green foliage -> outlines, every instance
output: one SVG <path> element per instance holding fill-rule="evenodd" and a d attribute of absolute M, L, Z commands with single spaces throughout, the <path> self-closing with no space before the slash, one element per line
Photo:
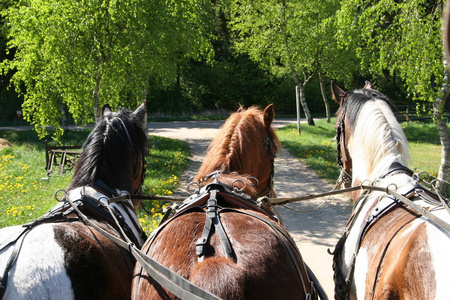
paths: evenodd
<path fill-rule="evenodd" d="M 294 70 L 301 76 L 320 69 L 325 74 L 335 76 L 339 75 L 341 80 L 350 81 L 354 70 L 353 60 L 355 56 L 348 51 L 341 51 L 337 46 L 337 42 L 334 35 L 335 29 L 334 16 L 339 7 L 339 1 L 331 0 L 326 1 L 314 0 L 306 2 L 297 0 L 269 1 L 231 0 L 229 6 L 228 13 L 231 27 L 234 33 L 234 45 L 237 51 L 246 53 L 259 64 L 273 73 L 279 75 L 291 75 Z"/>
<path fill-rule="evenodd" d="M 22 0 L 2 13 L 8 24 L 9 49 L 17 49 L 14 59 L 3 61 L 1 65 L 3 72 L 13 71 L 12 84 L 25 95 L 23 107 L 25 118 L 33 124 L 41 137 L 46 134 L 46 126 L 56 126 L 55 137 L 62 134 L 60 127 L 61 110 L 67 109 L 77 123 L 85 124 L 94 120 L 94 113 L 98 117 L 102 105 L 109 102 L 113 107 L 132 106 L 146 98 L 149 76 L 167 77 L 176 74 L 176 62 L 189 58 L 209 58 L 211 54 L 210 37 L 210 2 L 202 0 L 169 1 L 137 0 L 124 1 L 104 0 L 100 1 L 44 0 Z"/>
<path fill-rule="evenodd" d="M 147 159 L 146 172 L 143 187 L 144 194 L 149 195 L 156 195 L 171 196 L 180 184 L 180 177 L 188 165 L 190 152 L 187 143 L 182 141 L 156 136 L 150 136 L 150 140 L 149 155 Z M 138 210 L 137 213 L 140 222 L 144 230 L 149 233 L 159 225 L 159 222 L 162 217 L 162 209 L 171 204 L 171 202 L 161 201 L 144 201 L 142 205 L 145 207 L 145 210 L 153 213 L 153 215 L 148 215 L 142 210 Z"/>
<path fill-rule="evenodd" d="M 377 1 L 343 0 L 341 8 L 337 16 L 337 36 L 342 46 L 355 52 L 361 61 L 360 66 L 363 72 L 370 72 L 373 76 L 384 77 L 383 72 L 388 71 L 391 75 L 398 74 L 403 80 L 409 93 L 414 99 L 424 101 L 434 101 L 440 96 L 444 73 L 441 23 L 442 1 L 427 1 L 423 0 L 407 1 L 393 1 L 387 0 Z M 433 85 L 438 86 L 434 90 Z"/>

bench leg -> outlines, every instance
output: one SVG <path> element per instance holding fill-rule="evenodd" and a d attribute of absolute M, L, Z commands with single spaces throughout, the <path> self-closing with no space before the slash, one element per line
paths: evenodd
<path fill-rule="evenodd" d="M 60 176 L 63 172 L 63 170 L 66 160 L 66 152 L 63 152 L 61 158 L 61 160 L 59 168 L 59 174 Z"/>

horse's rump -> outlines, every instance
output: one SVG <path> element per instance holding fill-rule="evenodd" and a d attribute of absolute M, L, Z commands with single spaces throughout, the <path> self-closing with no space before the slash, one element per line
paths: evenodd
<path fill-rule="evenodd" d="M 196 241 L 201 237 L 205 221 L 205 212 L 190 212 L 176 218 L 167 223 L 154 239 L 151 245 L 147 246 L 143 250 L 147 255 L 181 275 L 193 283 L 225 299 L 296 299 L 302 292 L 302 283 L 299 276 L 293 276 L 297 271 L 285 244 L 269 225 L 264 222 L 244 213 L 230 211 L 220 214 L 221 221 L 235 253 L 236 261 L 227 257 L 220 239 L 216 233 L 212 234 L 209 242 L 206 246 L 206 254 L 203 262 L 198 262 L 198 257 L 196 253 Z M 158 297 L 164 298 L 165 293 L 158 284 L 150 280 L 151 285 L 148 291 L 140 290 L 141 294 L 149 298 L 156 297 L 155 289 L 160 293 Z"/>
<path fill-rule="evenodd" d="M 296 299 L 310 289 L 310 282 L 300 254 L 294 242 L 284 228 L 277 223 L 271 212 L 258 208 L 257 204 L 246 195 L 229 189 L 226 185 L 214 183 L 205 187 L 201 192 L 188 199 L 172 218 L 157 228 L 144 246 L 143 252 L 196 285 L 224 299 L 271 299 L 275 298 Z M 169 297 L 159 284 L 145 274 L 139 266 L 134 273 L 138 273 L 134 280 L 135 290 L 139 292 L 139 298 Z"/>

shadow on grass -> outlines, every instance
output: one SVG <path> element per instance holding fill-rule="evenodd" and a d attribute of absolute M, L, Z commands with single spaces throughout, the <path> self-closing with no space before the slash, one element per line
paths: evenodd
<path fill-rule="evenodd" d="M 33 130 L 25 130 L 21 131 L 7 130 L 2 130 L 0 133 L 0 137 L 5 139 L 9 141 L 14 144 L 21 145 L 28 145 L 40 150 L 44 149 L 44 139 L 39 139 L 36 132 Z M 79 146 L 83 145 L 87 137 L 91 130 L 82 130 L 70 130 L 65 132 L 61 139 L 60 143 L 49 139 L 47 140 L 49 145 L 54 146 L 58 145 L 73 146 Z M 52 135 L 50 133 L 49 137 Z"/>
<path fill-rule="evenodd" d="M 403 129 L 407 138 L 409 142 L 422 143 L 427 143 L 436 145 L 440 145 L 440 139 L 439 134 L 436 127 L 436 124 L 430 123 L 431 124 L 423 123 L 414 123 L 416 122 L 406 125 L 402 124 Z"/>

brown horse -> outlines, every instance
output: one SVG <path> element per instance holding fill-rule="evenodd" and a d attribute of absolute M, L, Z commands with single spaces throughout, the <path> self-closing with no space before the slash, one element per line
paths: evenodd
<path fill-rule="evenodd" d="M 247 110 L 241 109 L 231 115 L 211 144 L 194 182 L 202 189 L 186 201 L 173 218 L 162 224 L 144 245 L 143 250 L 149 256 L 182 276 L 197 286 L 223 299 L 305 299 L 306 295 L 316 296 L 307 274 L 300 254 L 285 230 L 277 222 L 270 207 L 258 206 L 255 201 L 259 195 L 265 195 L 272 191 L 273 162 L 279 143 L 275 133 L 271 126 L 274 115 L 273 108 L 271 104 L 263 111 L 253 107 Z M 137 265 L 133 282 L 134 299 L 177 299 L 174 295 L 165 290 L 161 285 L 150 277 Z"/>
<path fill-rule="evenodd" d="M 61 203 L 40 219 L 22 226 L 7 227 L 0 230 L 0 299 L 97 299 L 129 299 L 131 292 L 132 273 L 136 262 L 129 252 L 118 246 L 91 226 L 85 224 L 66 200 Z M 59 198 L 69 198 L 95 224 L 113 235 L 121 237 L 106 206 L 109 199 L 122 195 L 132 195 L 139 192 L 142 182 L 148 137 L 142 125 L 145 115 L 145 103 L 135 111 L 125 110 L 112 113 L 108 105 L 103 108 L 103 118 L 89 135 L 85 143 L 72 180 L 66 193 L 60 193 Z M 109 205 L 121 221 L 121 225 L 126 229 L 126 235 L 138 245 L 142 245 L 145 238 L 137 220 L 132 201 L 126 198 L 122 201 Z"/>
<path fill-rule="evenodd" d="M 348 186 L 358 186 L 363 182 L 380 188 L 395 187 L 399 196 L 391 196 L 382 191 L 354 192 L 354 209 L 343 236 L 337 244 L 334 255 L 335 281 L 335 299 L 448 299 L 450 292 L 450 262 L 447 251 L 450 247 L 450 234 L 445 228 L 450 221 L 450 216 L 436 196 L 419 185 L 419 180 L 407 166 L 410 158 L 408 144 L 401 126 L 397 121 L 390 107 L 388 97 L 373 89 L 371 83 L 367 82 L 363 89 L 350 92 L 344 91 L 332 83 L 333 98 L 340 103 L 336 126 L 338 150 L 338 161 L 341 168 L 341 182 Z M 430 217 L 442 219 L 442 223 L 430 221 Z M 429 211 L 431 216 L 425 217 L 423 211 Z"/>

